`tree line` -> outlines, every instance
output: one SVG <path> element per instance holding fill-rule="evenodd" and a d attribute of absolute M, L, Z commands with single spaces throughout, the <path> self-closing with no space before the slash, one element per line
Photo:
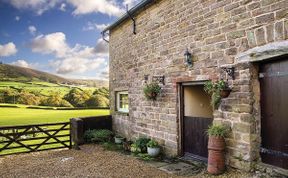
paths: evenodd
<path fill-rule="evenodd" d="M 17 89 L 9 87 L 0 90 L 0 103 L 22 104 L 27 105 L 45 106 L 62 107 L 109 107 L 109 89 L 104 87 L 100 88 L 94 90 L 96 91 L 92 91 L 79 88 L 74 88 L 69 91 L 66 95 L 62 96 L 60 92 L 51 92 L 48 97 L 44 95 L 37 91 L 31 91 L 24 89 Z"/>

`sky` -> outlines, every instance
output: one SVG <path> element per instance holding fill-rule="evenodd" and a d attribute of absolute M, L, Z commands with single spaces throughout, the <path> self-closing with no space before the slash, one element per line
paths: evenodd
<path fill-rule="evenodd" d="M 127 5 L 130 9 L 141 0 L 0 0 L 0 61 L 7 64 L 11 64 L 43 71 L 58 75 L 66 78 L 85 79 L 108 79 L 109 50 L 108 45 L 102 38 L 100 32 L 124 13 Z"/>

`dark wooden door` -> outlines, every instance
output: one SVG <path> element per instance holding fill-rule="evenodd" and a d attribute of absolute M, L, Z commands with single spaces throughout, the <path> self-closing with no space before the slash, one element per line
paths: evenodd
<path fill-rule="evenodd" d="M 261 89 L 261 134 L 262 138 L 261 151 L 260 149 L 261 154 L 262 162 L 284 168 L 288 170 L 288 57 L 287 60 L 281 60 L 278 62 L 272 62 L 261 65 L 259 74 Z"/>
<path fill-rule="evenodd" d="M 183 144 L 185 154 L 203 159 L 204 157 L 204 159 L 208 157 L 208 151 L 207 147 L 208 143 L 208 137 L 206 133 L 206 129 L 207 130 L 209 125 L 211 124 L 213 119 L 209 118 L 192 117 L 184 116 L 184 146 Z"/>

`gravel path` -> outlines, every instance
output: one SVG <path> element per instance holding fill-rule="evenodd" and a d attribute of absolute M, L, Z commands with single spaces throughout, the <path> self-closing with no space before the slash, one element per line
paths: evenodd
<path fill-rule="evenodd" d="M 8 156 L 0 158 L 0 177 L 7 178 L 33 178 L 46 177 L 52 178 L 65 177 L 69 178 L 74 177 L 84 178 L 88 177 L 107 178 L 140 178 L 164 177 L 179 178 L 178 176 L 169 174 L 150 166 L 146 163 L 130 156 L 124 155 L 120 153 L 104 150 L 100 145 L 85 145 L 81 146 L 81 150 L 66 150 L 50 151 L 27 154 Z M 247 177 L 247 174 L 242 174 L 238 171 L 231 171 L 220 177 L 227 177 L 231 178 L 235 177 Z M 202 173 L 193 177 L 210 177 L 206 174 Z"/>

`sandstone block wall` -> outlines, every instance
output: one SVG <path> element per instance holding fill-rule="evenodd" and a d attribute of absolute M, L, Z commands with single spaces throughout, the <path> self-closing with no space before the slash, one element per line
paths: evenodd
<path fill-rule="evenodd" d="M 260 126 L 260 117 L 258 71 L 258 65 L 250 62 L 240 62 L 234 57 L 253 48 L 276 42 L 280 42 L 288 39 L 288 0 L 157 0 L 155 4 L 136 15 L 137 29 L 137 34 L 133 35 L 132 22 L 128 20 L 110 31 L 110 95 L 114 129 L 129 138 L 134 138 L 145 135 L 156 139 L 165 146 L 165 153 L 172 155 L 177 155 L 180 148 L 179 131 L 179 122 L 177 82 L 185 81 L 212 80 L 219 79 L 222 71 L 219 67 L 228 66 L 235 66 L 235 81 L 228 80 L 233 87 L 233 91 L 229 97 L 223 101 L 219 109 L 214 112 L 214 122 L 222 122 L 230 126 L 232 130 L 231 134 L 227 140 L 227 163 L 235 167 L 249 169 L 253 166 L 253 162 L 259 160 Z M 149 75 L 149 80 L 155 75 L 165 75 L 165 85 L 163 85 L 163 91 L 157 101 L 147 101 L 142 92 L 145 81 L 144 75 Z M 129 114 L 118 113 L 115 109 L 115 91 L 129 90 Z M 184 62 L 184 53 L 187 47 L 193 56 L 193 68 L 188 68 Z"/>

